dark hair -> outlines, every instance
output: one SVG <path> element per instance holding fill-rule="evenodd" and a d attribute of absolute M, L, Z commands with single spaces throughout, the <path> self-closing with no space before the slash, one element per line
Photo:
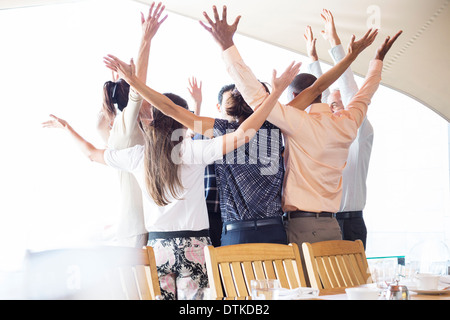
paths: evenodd
<path fill-rule="evenodd" d="M 234 117 L 237 119 L 243 118 L 244 120 L 248 118 L 253 112 L 252 108 L 247 104 L 241 94 L 236 87 L 231 93 L 230 97 L 228 99 L 228 106 L 226 110 L 227 115 Z M 267 93 L 269 93 L 269 89 L 265 83 L 261 82 Z"/>
<path fill-rule="evenodd" d="M 220 89 L 220 90 L 218 94 L 218 102 L 221 106 L 222 105 L 223 95 L 225 92 L 232 91 L 235 87 L 235 85 L 233 84 L 229 84 L 224 86 Z"/>
<path fill-rule="evenodd" d="M 291 83 L 288 88 L 288 95 L 289 99 L 293 99 L 293 98 L 304 90 L 312 85 L 317 79 L 314 75 L 306 73 L 299 73 L 294 79 Z M 321 94 L 313 101 L 315 102 L 319 100 L 320 103 Z"/>
<path fill-rule="evenodd" d="M 178 198 L 178 192 L 183 188 L 179 175 L 179 164 L 173 162 L 172 157 L 172 152 L 174 148 L 180 141 L 173 141 L 172 134 L 175 130 L 184 128 L 184 126 L 172 118 L 166 115 L 152 105 L 153 119 L 150 125 L 143 128 L 145 140 L 145 178 L 147 190 L 157 205 L 164 206 L 170 203 L 168 195 L 172 195 L 174 198 Z M 165 93 L 164 95 L 177 105 L 182 107 L 188 110 L 188 104 L 183 98 L 171 93 Z"/>
<path fill-rule="evenodd" d="M 129 89 L 129 85 L 124 79 L 119 79 L 117 82 L 109 81 L 106 82 L 103 87 L 104 98 L 103 105 L 103 109 L 106 114 L 110 120 L 113 120 L 117 113 L 116 109 L 116 105 L 119 110 L 121 111 L 127 106 L 128 102 Z"/>

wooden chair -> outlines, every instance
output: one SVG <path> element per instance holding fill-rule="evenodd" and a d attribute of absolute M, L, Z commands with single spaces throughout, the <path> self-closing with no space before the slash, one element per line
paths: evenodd
<path fill-rule="evenodd" d="M 303 253 L 306 265 L 307 273 L 312 287 L 319 290 L 338 289 L 343 289 L 349 287 L 353 287 L 369 283 L 372 283 L 371 275 L 369 269 L 362 241 L 358 240 L 354 241 L 336 240 L 313 243 L 306 242 L 302 244 Z"/>
<path fill-rule="evenodd" d="M 111 262 L 112 266 L 107 276 L 111 287 L 116 284 L 115 290 L 116 298 L 130 300 L 156 300 L 156 297 L 161 295 L 160 285 L 156 268 L 156 262 L 154 252 L 152 247 L 148 247 L 142 249 L 134 248 L 115 248 L 114 250 L 118 255 L 117 260 Z M 120 286 L 117 280 L 120 279 Z M 114 277 L 116 281 L 110 278 Z"/>
<path fill-rule="evenodd" d="M 98 247 L 76 248 L 59 249 L 29 253 L 26 260 L 26 297 L 32 299 L 100 299 L 155 300 L 161 293 L 156 267 L 156 263 L 153 248 L 149 247 L 141 249 L 137 248 L 110 246 L 102 246 Z"/>
<path fill-rule="evenodd" d="M 252 243 L 248 244 L 241 244 L 218 247 L 209 246 L 205 248 L 206 265 L 211 293 L 213 299 L 231 298 L 242 299 L 251 296 L 250 281 L 254 279 L 278 279 L 282 287 L 290 289 L 300 287 L 304 287 L 306 283 L 301 263 L 299 250 L 297 244 L 284 245 L 280 244 L 260 243 Z"/>

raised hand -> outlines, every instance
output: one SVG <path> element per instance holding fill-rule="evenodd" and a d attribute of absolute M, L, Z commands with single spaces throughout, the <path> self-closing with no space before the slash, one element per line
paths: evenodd
<path fill-rule="evenodd" d="M 116 57 L 112 55 L 108 54 L 107 56 L 103 58 L 103 60 L 106 66 L 107 67 L 113 71 L 118 73 L 120 77 L 124 79 L 128 82 L 128 81 L 131 77 L 135 76 L 135 67 L 133 59 L 131 59 L 130 64 L 127 64 Z"/>
<path fill-rule="evenodd" d="M 325 40 L 328 40 L 333 47 L 337 45 L 341 44 L 340 38 L 338 36 L 335 25 L 334 20 L 334 18 L 332 14 L 329 10 L 325 9 L 323 9 L 321 16 L 322 19 L 324 23 L 324 30 L 320 31 Z"/>
<path fill-rule="evenodd" d="M 378 29 L 372 30 L 374 29 L 369 29 L 366 33 L 360 40 L 356 41 L 355 40 L 355 35 L 353 35 L 349 44 L 348 49 L 348 53 L 354 58 L 355 58 L 364 50 L 373 43 L 375 39 L 378 34 Z"/>
<path fill-rule="evenodd" d="M 383 61 L 385 57 L 385 56 L 392 46 L 393 44 L 402 33 L 403 31 L 401 30 L 392 38 L 391 39 L 389 35 L 378 49 L 376 55 L 376 59 Z"/>
<path fill-rule="evenodd" d="M 292 62 L 283 73 L 280 77 L 277 78 L 277 71 L 273 70 L 272 80 L 272 84 L 273 92 L 281 94 L 289 85 L 293 80 L 300 70 L 301 62 L 295 64 L 295 62 Z"/>
<path fill-rule="evenodd" d="M 314 37 L 311 26 L 307 26 L 305 30 L 304 37 L 306 41 L 306 47 L 308 56 L 310 57 L 312 61 L 318 61 L 318 57 L 316 49 L 316 44 L 317 38 L 314 38 Z"/>
<path fill-rule="evenodd" d="M 188 90 L 191 96 L 195 103 L 195 108 L 194 113 L 199 116 L 202 100 L 202 84 L 201 80 L 198 84 L 196 77 L 193 77 L 189 79 L 189 85 Z"/>
<path fill-rule="evenodd" d="M 67 121 L 64 120 L 55 116 L 52 114 L 50 114 L 50 117 L 54 119 L 41 123 L 44 128 L 59 128 L 64 129 L 68 127 L 69 126 L 67 122 Z"/>
<path fill-rule="evenodd" d="M 141 24 L 144 38 L 150 40 L 154 37 L 160 26 L 166 19 L 169 15 L 165 15 L 159 22 L 160 17 L 166 7 L 159 2 L 154 11 L 155 1 L 150 6 L 147 18 L 146 19 L 141 11 Z"/>
<path fill-rule="evenodd" d="M 209 32 L 220 46 L 224 50 L 234 45 L 233 37 L 237 29 L 238 24 L 241 16 L 237 17 L 232 25 L 229 25 L 227 21 L 227 8 L 225 5 L 223 8 L 222 19 L 220 19 L 216 6 L 213 6 L 214 19 L 214 23 L 205 11 L 203 14 L 208 22 L 209 26 L 201 21 L 199 21 L 202 26 Z"/>

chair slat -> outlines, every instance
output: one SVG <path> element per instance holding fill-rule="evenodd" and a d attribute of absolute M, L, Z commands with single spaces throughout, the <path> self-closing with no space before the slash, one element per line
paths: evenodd
<path fill-rule="evenodd" d="M 140 298 L 134 274 L 134 272 L 131 267 L 121 267 L 120 270 L 122 277 L 123 281 L 123 285 L 125 289 L 126 293 L 127 299 L 132 300 L 140 300 Z"/>
<path fill-rule="evenodd" d="M 332 286 L 332 285 L 329 279 L 328 273 L 325 267 L 324 258 L 322 257 L 318 257 L 316 260 L 318 273 L 320 277 L 320 279 L 322 283 L 325 288 L 331 288 Z"/>
<path fill-rule="evenodd" d="M 344 255 L 338 255 L 337 258 L 338 263 L 341 274 L 344 281 L 344 286 L 346 287 L 350 287 L 354 286 L 354 283 L 353 283 L 349 273 L 348 266 L 348 257 Z"/>
<path fill-rule="evenodd" d="M 240 262 L 232 262 L 230 265 L 235 285 L 236 291 L 238 297 L 244 296 L 248 296 L 249 294 L 245 280 Z"/>
<path fill-rule="evenodd" d="M 265 274 L 267 279 L 277 279 L 275 271 L 272 260 L 265 260 L 264 262 L 263 260 L 263 265 L 265 272 Z"/>
<path fill-rule="evenodd" d="M 359 240 L 354 241 L 336 240 L 331 241 L 326 241 L 315 243 L 304 243 L 302 247 L 304 254 L 308 275 L 312 286 L 318 289 L 326 289 L 352 287 L 371 282 L 371 277 L 362 242 Z"/>
<path fill-rule="evenodd" d="M 292 287 L 290 283 L 289 284 L 289 279 L 290 277 L 293 281 L 294 286 L 296 281 L 296 277 L 293 273 L 292 263 L 289 259 L 286 263 L 286 264 L 292 266 L 289 270 L 286 266 L 283 261 L 284 260 L 276 260 L 273 262 L 275 270 L 276 276 L 276 277 L 280 282 L 282 288 L 291 289 Z M 294 287 L 295 288 L 299 287 L 298 286 L 298 285 Z"/>
<path fill-rule="evenodd" d="M 254 279 L 279 279 L 282 286 L 286 288 L 290 288 L 297 287 L 306 283 L 302 268 L 298 246 L 294 244 L 289 245 L 258 243 L 253 243 L 249 244 L 243 244 L 220 247 L 215 248 L 210 246 L 205 249 L 206 264 L 210 286 L 218 298 L 220 294 L 219 286 L 224 294 L 224 298 L 229 299 L 246 299 L 251 294 L 250 290 L 250 281 Z"/>
<path fill-rule="evenodd" d="M 219 264 L 221 276 L 222 283 L 225 291 L 226 296 L 232 296 L 236 297 L 238 295 L 237 294 L 233 277 L 231 270 L 230 264 L 225 262 Z"/>
<path fill-rule="evenodd" d="M 241 263 L 242 268 L 245 280 L 248 288 L 250 288 L 251 279 L 252 280 L 256 279 L 255 278 L 254 269 L 253 271 L 252 263 L 248 261 Z"/>
<path fill-rule="evenodd" d="M 266 279 L 266 276 L 264 272 L 263 262 L 261 261 L 256 261 L 252 263 L 254 264 L 253 265 L 255 276 L 255 277 L 257 280 L 261 280 Z"/>
<path fill-rule="evenodd" d="M 138 291 L 140 295 L 140 299 L 143 300 L 151 300 L 152 298 L 150 289 L 148 285 L 147 285 L 149 270 L 147 271 L 149 268 L 143 265 L 137 265 L 135 268 L 135 276 L 137 280 Z"/>
<path fill-rule="evenodd" d="M 340 287 L 339 286 L 342 281 L 338 266 L 337 265 L 336 260 L 334 257 L 328 256 L 323 258 L 325 267 L 327 271 L 329 283 L 330 283 L 330 288 Z"/>

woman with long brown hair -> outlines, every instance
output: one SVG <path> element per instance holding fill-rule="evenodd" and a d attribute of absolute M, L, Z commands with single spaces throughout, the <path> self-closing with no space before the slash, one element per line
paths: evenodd
<path fill-rule="evenodd" d="M 98 149 L 78 135 L 65 121 L 54 116 L 52 120 L 44 123 L 44 127 L 56 127 L 66 129 L 75 140 L 83 152 L 92 160 L 115 168 L 133 173 L 141 187 L 144 199 L 145 224 L 149 234 L 148 244 L 154 248 L 157 261 L 160 284 L 165 299 L 177 299 L 177 288 L 183 288 L 189 297 L 199 289 L 208 285 L 203 248 L 210 244 L 208 215 L 204 195 L 204 171 L 206 166 L 244 144 L 254 136 L 272 109 L 275 103 L 298 72 L 300 65 L 292 63 L 279 78 L 273 75 L 273 90 L 259 109 L 244 121 L 237 130 L 229 134 L 208 140 L 194 140 L 186 137 L 186 129 L 185 125 L 164 114 L 156 108 L 165 104 L 188 111 L 186 102 L 181 98 L 172 94 L 161 94 L 148 87 L 135 75 L 134 64 L 128 65 L 117 59 L 110 61 L 108 66 L 116 71 L 143 97 L 153 105 L 153 118 L 151 122 L 141 120 L 141 126 L 144 133 L 145 145 L 120 150 L 106 149 Z"/>

